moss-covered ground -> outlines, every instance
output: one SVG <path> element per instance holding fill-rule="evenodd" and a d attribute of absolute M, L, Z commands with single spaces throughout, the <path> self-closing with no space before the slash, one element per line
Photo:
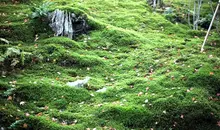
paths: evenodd
<path fill-rule="evenodd" d="M 62 37 L 54 37 L 50 30 L 42 19 L 30 19 L 30 2 L 0 2 L 0 36 L 11 41 L 10 44 L 0 43 L 0 53 L 3 57 L 8 47 L 18 48 L 22 53 L 17 58 L 19 63 L 12 65 L 14 61 L 9 60 L 1 63 L 0 92 L 1 96 L 0 101 L 0 125 L 1 129 L 23 129 L 46 130 L 68 130 L 72 129 L 77 130 L 100 130 L 104 129 L 108 130 L 143 129 L 166 130 L 170 129 L 183 130 L 219 130 L 220 120 L 220 39 L 213 29 L 203 53 L 199 51 L 205 35 L 205 31 L 193 31 L 185 24 L 173 23 L 165 19 L 164 15 L 153 11 L 147 4 L 145 0 L 53 0 L 54 4 L 50 9 L 60 8 L 86 15 L 89 23 L 91 26 L 91 30 L 88 34 L 79 36 L 74 40 Z M 67 82 L 85 78 L 87 76 L 91 77 L 89 84 L 82 88 L 74 88 L 66 85 Z M 98 89 L 106 88 L 106 92 L 96 92 Z M 41 0 L 31 1 L 37 3 Z"/>

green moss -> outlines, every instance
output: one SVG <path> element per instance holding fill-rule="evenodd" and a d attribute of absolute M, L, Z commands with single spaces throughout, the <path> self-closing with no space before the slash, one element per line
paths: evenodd
<path fill-rule="evenodd" d="M 17 23 L 10 25 L 0 25 L 1 31 L 0 29 L 0 34 L 2 37 L 7 39 L 11 41 L 22 40 L 20 41 L 30 42 L 34 40 L 34 35 L 32 29 L 31 30 L 27 24 L 15 24 Z"/>
<path fill-rule="evenodd" d="M 99 117 L 104 118 L 108 120 L 114 120 L 118 122 L 123 124 L 125 127 L 130 128 L 150 128 L 152 126 L 153 122 L 151 122 L 153 117 L 153 114 L 150 112 L 142 108 L 134 107 L 106 107 L 108 108 L 103 108 L 99 115 Z"/>
<path fill-rule="evenodd" d="M 39 100 L 39 99 L 43 101 L 48 102 L 52 101 L 53 99 L 58 97 L 61 98 L 65 95 L 64 99 L 63 100 L 79 102 L 82 101 L 86 100 L 91 96 L 85 90 L 81 89 L 71 88 L 66 86 L 61 88 L 58 86 L 54 86 L 50 84 L 42 83 L 41 83 L 37 85 L 35 84 L 30 84 L 32 85 L 26 84 L 28 85 L 23 84 L 17 88 L 16 95 L 17 93 L 17 96 L 23 99 L 30 100 Z M 62 91 L 58 91 L 61 89 L 62 89 Z"/>
<path fill-rule="evenodd" d="M 63 46 L 67 48 L 76 49 L 78 49 L 83 48 L 83 44 L 79 44 L 79 43 L 75 41 L 65 37 L 53 37 L 40 41 L 37 42 L 42 45 L 43 47 L 43 45 L 52 44 L 58 44 Z"/>
<path fill-rule="evenodd" d="M 29 129 L 73 129 L 80 130 L 88 128 L 105 129 L 148 129 L 152 128 L 157 129 L 218 129 L 217 122 L 220 118 L 219 111 L 219 86 L 220 82 L 218 77 L 220 76 L 219 69 L 220 64 L 219 57 L 219 46 L 213 43 L 218 43 L 219 36 L 213 32 L 205 48 L 205 53 L 200 53 L 201 44 L 203 40 L 204 32 L 200 31 L 193 31 L 185 24 L 174 24 L 167 20 L 160 13 L 153 13 L 149 6 L 146 6 L 146 1 L 141 1 L 133 0 L 127 1 L 123 0 L 119 1 L 112 0 L 104 1 L 91 0 L 87 1 L 75 0 L 54 0 L 55 5 L 51 6 L 51 11 L 57 8 L 75 13 L 78 15 L 84 15 L 92 29 L 87 35 L 82 35 L 73 40 L 63 37 L 53 37 L 53 33 L 48 27 L 48 23 L 44 18 L 38 19 L 32 19 L 24 23 L 24 19 L 27 18 L 26 14 L 31 14 L 27 4 L 19 4 L 13 5 L 9 3 L 3 6 L 0 11 L 7 13 L 0 21 L 3 21 L 1 25 L 1 36 L 11 41 L 8 45 L 0 43 L 0 54 L 4 54 L 8 47 L 15 47 L 25 52 L 31 53 L 31 56 L 24 61 L 24 66 L 1 72 L 0 89 L 1 98 L 0 101 L 1 110 L 0 114 L 1 118 L 0 125 L 6 128 L 16 122 L 23 121 L 15 126 L 15 129 L 23 129 L 23 123 L 27 124 Z M 91 77 L 87 85 L 81 88 L 68 87 L 65 83 L 83 79 L 87 76 Z M 16 18 L 12 14 L 19 12 L 24 14 Z M 96 92 L 98 89 L 107 88 L 106 92 Z M 39 39 L 34 42 L 37 33 Z M 11 25 L 4 21 L 12 21 Z"/>

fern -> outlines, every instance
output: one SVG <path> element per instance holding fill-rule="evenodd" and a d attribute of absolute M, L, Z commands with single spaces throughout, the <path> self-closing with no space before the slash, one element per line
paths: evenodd
<path fill-rule="evenodd" d="M 5 54 L 5 58 L 6 57 L 12 56 L 11 57 L 20 55 L 21 54 L 20 50 L 12 47 L 10 48 L 8 48 Z"/>
<path fill-rule="evenodd" d="M 17 126 L 19 126 L 26 120 L 17 120 L 9 126 L 8 129 L 15 129 L 19 127 Z"/>
<path fill-rule="evenodd" d="M 10 66 L 14 67 L 20 63 L 22 66 L 25 64 L 25 60 L 26 58 L 31 56 L 33 54 L 31 53 L 22 51 L 19 49 L 13 47 L 7 48 L 6 53 L 1 56 L 0 57 L 0 64 L 1 62 L 4 67 L 4 62 L 7 60 L 8 61 L 10 61 Z M 5 66 L 8 66 L 7 63 Z"/>
<path fill-rule="evenodd" d="M 43 4 L 38 6 L 35 4 L 31 7 L 31 11 L 33 12 L 31 16 L 31 18 L 38 18 L 42 17 L 47 16 L 47 15 L 49 12 L 49 7 L 54 3 L 52 2 L 47 2 L 43 3 Z"/>
<path fill-rule="evenodd" d="M 9 89 L 3 93 L 3 96 L 7 97 L 13 94 L 13 92 L 17 89 L 15 88 L 11 88 Z"/>

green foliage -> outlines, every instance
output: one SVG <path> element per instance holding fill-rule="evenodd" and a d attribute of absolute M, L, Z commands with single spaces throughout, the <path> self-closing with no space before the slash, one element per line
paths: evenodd
<path fill-rule="evenodd" d="M 11 88 L 9 89 L 3 93 L 3 96 L 7 97 L 13 94 L 16 89 L 17 88 Z"/>
<path fill-rule="evenodd" d="M 173 9 L 171 7 L 167 7 L 166 9 L 165 7 L 164 13 L 165 15 L 172 14 L 173 13 Z"/>
<path fill-rule="evenodd" d="M 50 6 L 54 3 L 49 1 L 47 2 L 45 2 L 38 6 L 39 5 L 34 4 L 31 8 L 32 13 L 31 18 L 37 18 L 46 17 L 48 15 L 50 8 L 49 10 Z"/>
<path fill-rule="evenodd" d="M 18 57 L 20 57 L 21 53 L 19 49 L 15 48 L 7 48 L 7 50 L 4 55 L 3 54 L 0 58 L 0 62 L 2 62 L 2 63 L 6 61 L 6 60 L 11 61 L 11 62 L 10 66 L 14 66 L 13 67 L 17 65 L 20 61 L 19 61 Z"/>
<path fill-rule="evenodd" d="M 9 126 L 8 129 L 16 129 L 20 127 L 21 124 L 22 126 L 22 123 L 26 120 L 17 120 Z"/>
<path fill-rule="evenodd" d="M 26 62 L 26 64 L 30 63 L 31 57 L 33 56 L 32 53 L 28 52 L 21 51 L 21 50 L 16 47 L 9 47 L 1 57 L 0 55 L 0 64 L 1 62 L 0 66 L 2 67 L 1 70 L 2 72 L 5 69 L 10 71 L 10 70 L 15 68 L 16 67 L 24 66 L 25 64 Z"/>

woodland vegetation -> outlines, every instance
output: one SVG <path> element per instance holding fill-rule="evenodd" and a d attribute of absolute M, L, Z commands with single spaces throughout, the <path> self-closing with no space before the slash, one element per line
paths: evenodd
<path fill-rule="evenodd" d="M 115 130 L 220 130 L 220 26 L 219 21 L 220 17 L 219 0 L 0 0 L 0 7 L 0 130 L 7 130 Z M 201 45 L 205 45 L 201 52 Z M 207 40 L 203 40 L 206 35 Z"/>

